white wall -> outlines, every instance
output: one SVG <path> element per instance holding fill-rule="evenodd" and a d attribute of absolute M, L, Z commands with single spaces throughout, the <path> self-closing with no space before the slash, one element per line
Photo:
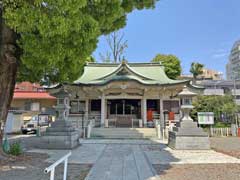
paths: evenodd
<path fill-rule="evenodd" d="M 204 91 L 204 95 L 222 95 L 223 97 L 224 93 L 224 90 L 222 89 L 205 89 Z"/>
<path fill-rule="evenodd" d="M 23 119 L 22 114 L 17 114 L 13 112 L 9 112 L 8 115 L 5 128 L 5 132 L 8 133 L 14 133 L 19 132 L 21 131 L 21 127 L 23 124 Z"/>

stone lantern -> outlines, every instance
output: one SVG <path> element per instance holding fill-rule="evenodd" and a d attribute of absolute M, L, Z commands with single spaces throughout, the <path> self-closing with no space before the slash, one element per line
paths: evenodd
<path fill-rule="evenodd" d="M 69 103 L 70 105 L 70 101 L 69 94 L 67 92 L 62 89 L 60 91 L 54 94 L 53 94 L 57 99 L 57 105 L 55 106 L 54 107 L 57 113 L 57 121 L 66 121 L 68 118 L 70 106 Z"/>
<path fill-rule="evenodd" d="M 174 149 L 185 150 L 195 150 L 210 149 L 210 146 L 208 134 L 203 131 L 203 129 L 197 126 L 197 122 L 194 122 L 190 116 L 190 112 L 192 108 L 193 110 L 192 99 L 195 95 L 196 97 L 196 93 L 192 92 L 186 87 L 184 87 L 182 91 L 178 94 L 179 99 L 180 97 L 181 104 L 182 118 L 181 118 L 179 123 L 176 124 L 176 127 L 173 127 L 173 130 L 169 132 L 168 146 Z"/>
<path fill-rule="evenodd" d="M 185 86 L 184 88 L 178 95 L 178 96 L 180 99 L 181 109 L 183 116 L 181 119 L 181 121 L 187 121 L 185 120 L 193 121 L 189 114 L 190 114 L 191 109 L 193 109 L 194 108 L 192 104 L 192 100 L 195 95 L 196 97 L 196 93 L 189 91 Z"/>
<path fill-rule="evenodd" d="M 51 127 L 48 127 L 44 136 L 41 137 L 43 143 L 41 143 L 43 147 L 43 148 L 54 149 L 71 149 L 79 145 L 79 132 L 72 126 L 71 121 L 68 121 L 68 118 L 70 106 L 69 107 L 70 101 L 69 94 L 63 89 L 65 88 L 61 88 L 57 93 L 51 94 L 57 98 L 57 104 L 55 107 L 55 109 L 57 113 L 57 117 L 55 121 L 51 125 Z"/>

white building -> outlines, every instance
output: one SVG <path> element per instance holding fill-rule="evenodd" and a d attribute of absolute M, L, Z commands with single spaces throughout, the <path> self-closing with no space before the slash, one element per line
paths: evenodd
<path fill-rule="evenodd" d="M 237 71 L 240 71 L 240 40 L 239 40 L 235 42 L 231 50 L 230 56 L 229 57 L 229 61 L 226 66 L 227 80 L 231 80 L 238 79 L 240 78 L 238 77 L 240 73 L 237 73 Z"/>
<path fill-rule="evenodd" d="M 238 80 L 234 81 L 230 80 L 204 80 L 197 84 L 205 88 L 203 94 L 206 95 L 222 95 L 220 96 L 227 95 L 232 95 L 234 98 L 237 104 L 240 105 L 240 81 Z"/>

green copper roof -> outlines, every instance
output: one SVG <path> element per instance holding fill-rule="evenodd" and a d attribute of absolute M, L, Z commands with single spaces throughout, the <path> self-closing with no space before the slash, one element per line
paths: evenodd
<path fill-rule="evenodd" d="M 90 63 L 84 67 L 84 72 L 82 76 L 77 80 L 73 84 L 79 85 L 83 84 L 84 85 L 104 85 L 112 81 L 136 81 L 142 84 L 147 85 L 169 85 L 173 84 L 186 83 L 190 81 L 182 80 L 175 80 L 169 79 L 166 75 L 164 71 L 164 67 L 161 64 L 157 63 L 126 63 L 124 62 L 119 64 L 105 63 Z"/>

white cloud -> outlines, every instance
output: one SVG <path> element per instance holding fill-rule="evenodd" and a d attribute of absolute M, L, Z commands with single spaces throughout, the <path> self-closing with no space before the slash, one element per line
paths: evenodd
<path fill-rule="evenodd" d="M 217 52 L 211 56 L 214 58 L 221 58 L 226 57 L 230 54 L 227 52 Z"/>

